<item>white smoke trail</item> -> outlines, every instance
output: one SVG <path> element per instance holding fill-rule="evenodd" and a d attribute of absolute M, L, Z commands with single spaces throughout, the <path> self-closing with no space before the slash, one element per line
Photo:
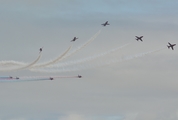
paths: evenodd
<path fill-rule="evenodd" d="M 65 52 L 60 56 L 55 59 L 48 62 L 43 63 L 32 66 L 30 66 L 31 68 L 44 67 L 48 66 L 52 64 L 54 64 L 58 62 L 64 58 L 66 58 L 74 54 L 86 46 L 91 42 L 98 36 L 101 31 L 100 29 L 96 34 L 89 39 L 86 43 L 79 47 L 77 49 L 70 53 L 65 57 L 66 53 L 67 54 L 71 47 L 68 48 L 66 52 Z M 2 66 L 7 67 L 7 66 L 11 67 L 14 66 L 12 67 L 17 66 L 23 66 L 27 65 L 29 67 L 27 64 L 29 63 L 20 62 L 16 61 L 0 61 L 0 66 Z M 7 69 L 5 71 L 9 71 L 12 69 Z M 17 68 L 13 68 L 14 70 Z M 0 71 L 4 71 L 3 70 L 0 70 Z"/>
<path fill-rule="evenodd" d="M 28 68 L 32 66 L 38 62 L 41 57 L 41 54 L 39 54 L 38 58 L 34 61 L 31 63 L 21 67 L 10 68 L 8 69 L 0 69 L 0 71 L 4 72 L 7 71 L 11 71 L 24 69 Z"/>
<path fill-rule="evenodd" d="M 31 66 L 31 68 L 36 68 L 50 66 L 48 65 L 54 64 L 58 62 L 63 59 L 64 56 L 68 53 L 71 48 L 71 45 L 64 53 L 55 59 L 48 62 L 43 63 L 34 65 L 35 66 Z"/>
<path fill-rule="evenodd" d="M 65 58 L 69 57 L 76 53 L 80 50 L 86 46 L 91 42 L 96 39 L 96 37 L 100 34 L 101 30 L 99 30 L 95 35 L 90 38 L 87 42 L 80 46 L 72 52 L 66 55 L 67 56 L 63 58 Z"/>
<path fill-rule="evenodd" d="M 34 65 L 38 62 L 41 57 L 41 52 L 38 57 L 35 61 L 28 65 L 18 69 L 20 70 L 21 69 L 25 69 L 30 67 Z"/>
<path fill-rule="evenodd" d="M 33 70 L 33 68 L 42 67 L 47 67 L 48 66 L 56 63 L 60 61 L 58 60 L 61 60 L 65 58 L 69 57 L 76 53 L 80 50 L 86 46 L 91 42 L 98 36 L 101 31 L 100 29 L 96 34 L 89 39 L 86 43 L 79 47 L 77 49 L 72 52 L 68 54 L 67 54 L 70 49 L 70 48 L 62 55 L 56 59 L 49 62 L 44 63 L 40 64 L 38 64 L 32 67 Z"/>
<path fill-rule="evenodd" d="M 111 52 L 116 52 L 118 50 L 123 48 L 124 47 L 125 47 L 131 43 L 127 43 L 129 44 L 126 44 L 122 46 L 112 49 L 106 52 L 102 53 L 92 56 L 85 58 L 79 60 L 66 62 L 53 65 L 49 66 L 48 68 L 62 67 L 67 66 L 78 64 L 81 64 L 82 63 L 91 61 L 104 56 L 113 53 Z"/>
<path fill-rule="evenodd" d="M 11 60 L 9 61 L 0 61 L 0 66 L 8 66 L 6 67 L 11 66 L 22 66 L 27 64 L 28 63 L 20 62 Z"/>
<path fill-rule="evenodd" d="M 162 48 L 160 49 L 159 49 L 147 52 L 134 55 L 130 56 L 127 56 L 123 58 L 118 59 L 114 59 L 107 61 L 99 61 L 99 63 L 95 64 L 91 64 L 79 65 L 71 67 L 71 66 L 68 68 L 63 68 L 65 67 L 61 68 L 48 68 L 38 69 L 34 69 L 31 71 L 40 72 L 53 73 L 62 72 L 66 72 L 77 71 L 86 69 L 100 67 L 106 65 L 112 64 L 114 63 L 123 62 L 129 60 L 130 60 L 141 57 L 145 56 L 145 55 L 161 51 L 162 50 L 166 48 Z"/>
<path fill-rule="evenodd" d="M 130 60 L 136 58 L 145 56 L 145 55 L 153 53 L 158 52 L 166 48 L 164 46 L 163 48 L 151 51 L 144 53 L 142 53 L 131 56 L 124 57 L 123 59 L 121 58 L 122 61 Z"/>

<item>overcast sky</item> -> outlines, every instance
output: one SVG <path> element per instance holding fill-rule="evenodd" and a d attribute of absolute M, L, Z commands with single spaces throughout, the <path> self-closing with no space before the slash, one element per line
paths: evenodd
<path fill-rule="evenodd" d="M 0 83 L 0 120 L 178 120 L 178 99 L 177 95 L 178 89 L 178 62 L 178 49 L 176 45 L 174 52 L 166 47 L 168 42 L 173 43 L 177 43 L 178 19 L 178 0 L 95 0 L 14 0 L 0 0 L 0 13 L 1 17 L 0 22 L 1 25 L 0 30 L 0 54 L 1 56 L 0 61 L 7 60 L 12 60 L 26 62 L 30 62 L 37 58 L 40 47 L 44 47 L 41 58 L 39 62 L 47 61 L 57 57 L 65 51 L 71 44 L 73 50 L 84 43 L 100 30 L 102 30 L 94 41 L 69 58 L 62 61 L 65 62 L 79 60 L 103 53 L 128 43 L 131 43 L 123 48 L 109 55 L 93 60 L 67 67 L 68 72 L 49 73 L 33 72 L 28 70 L 24 70 L 9 72 L 1 72 L 1 76 L 37 76 L 41 75 L 48 76 L 65 76 L 82 75 L 82 79 L 67 78 L 50 81 L 17 82 L 15 83 Z M 127 61 L 119 62 L 119 59 L 164 48 L 158 52 L 154 52 L 138 58 L 131 59 Z M 143 42 L 137 42 L 134 37 L 143 35 Z M 100 26 L 106 21 L 109 21 L 110 25 L 105 27 Z M 83 67 L 77 71 L 70 71 L 71 67 L 78 68 Z M 80 38 L 72 43 L 70 41 L 75 36 Z M 110 63 L 109 65 L 99 66 L 103 63 Z M 112 62 L 114 60 L 118 62 Z"/>

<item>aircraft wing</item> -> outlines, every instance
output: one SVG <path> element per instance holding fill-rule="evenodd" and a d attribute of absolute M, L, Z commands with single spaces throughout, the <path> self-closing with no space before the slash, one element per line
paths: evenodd
<path fill-rule="evenodd" d="M 173 46 L 172 48 L 171 46 L 172 50 L 174 50 Z"/>

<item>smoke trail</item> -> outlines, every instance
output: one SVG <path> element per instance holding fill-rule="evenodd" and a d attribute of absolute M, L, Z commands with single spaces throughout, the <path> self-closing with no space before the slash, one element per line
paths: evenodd
<path fill-rule="evenodd" d="M 53 78 L 53 80 L 55 80 L 61 78 L 80 78 L 77 76 L 30 76 L 28 77 L 19 77 L 19 79 L 13 78 L 15 77 L 11 78 L 10 77 L 8 78 L 0 79 L 0 82 L 24 82 L 37 81 L 41 81 L 52 80 L 49 78 Z"/>
<path fill-rule="evenodd" d="M 77 49 L 70 53 L 65 57 L 63 57 L 67 54 L 71 47 L 68 48 L 67 51 L 62 54 L 62 55 L 55 59 L 51 61 L 39 64 L 32 66 L 31 65 L 29 66 L 27 65 L 28 63 L 21 62 L 15 61 L 0 61 L 0 65 L 7 66 L 5 67 L 9 66 L 12 67 L 12 65 L 15 66 L 22 66 L 26 65 L 29 67 L 34 68 L 40 67 L 44 67 L 48 66 L 52 64 L 54 64 L 60 61 L 61 60 L 63 59 L 61 58 L 66 58 L 72 55 L 80 50 L 86 46 L 91 42 L 98 36 L 101 31 L 100 29 L 96 34 L 92 37 L 84 44 Z M 4 71 L 9 71 L 12 69 L 5 69 Z M 13 68 L 14 70 L 17 68 Z M 1 71 L 2 71 L 4 70 L 0 70 Z M 23 67 L 22 68 L 23 70 Z"/>
<path fill-rule="evenodd" d="M 62 59 L 68 52 L 71 48 L 71 45 L 64 53 L 55 59 L 51 61 L 44 63 L 38 64 L 30 67 L 33 68 L 44 67 L 48 66 L 52 64 L 54 64 L 60 61 L 61 59 L 62 61 Z"/>
<path fill-rule="evenodd" d="M 39 54 L 38 58 L 36 60 L 29 64 L 21 67 L 17 67 L 8 69 L 0 69 L 0 71 L 4 72 L 7 71 L 11 71 L 24 69 L 28 68 L 32 66 L 38 62 L 41 57 L 41 54 Z"/>
<path fill-rule="evenodd" d="M 144 56 L 148 54 L 149 54 L 153 53 L 158 52 L 165 49 L 165 47 L 163 47 L 163 48 L 151 51 L 143 53 L 138 54 L 131 56 L 124 57 L 123 59 L 121 58 L 122 61 L 130 60 L 136 58 Z"/>
<path fill-rule="evenodd" d="M 0 76 L 0 79 L 6 79 L 10 78 L 10 76 Z"/>
<path fill-rule="evenodd" d="M 54 76 L 54 78 L 80 78 L 77 76 Z"/>
<path fill-rule="evenodd" d="M 52 61 L 46 63 L 40 64 L 38 64 L 32 67 L 33 68 L 42 67 L 46 67 L 50 65 L 57 63 L 55 62 L 59 62 L 59 60 L 61 60 L 65 58 L 69 57 L 76 53 L 80 50 L 86 46 L 91 42 L 98 36 L 101 31 L 100 29 L 96 34 L 89 39 L 86 43 L 79 47 L 75 50 L 72 52 L 68 54 L 67 54 L 70 49 L 70 48 L 62 55 L 56 59 Z"/>
<path fill-rule="evenodd" d="M 18 69 L 20 70 L 21 69 L 25 69 L 30 67 L 37 63 L 41 57 L 41 52 L 40 54 L 36 60 L 30 64 L 21 68 Z"/>
<path fill-rule="evenodd" d="M 40 79 L 46 79 L 50 80 L 50 78 L 55 78 L 53 79 L 58 78 L 78 78 L 78 76 L 22 76 L 24 77 L 19 77 L 19 79 L 26 80 Z"/>
<path fill-rule="evenodd" d="M 22 66 L 27 64 L 27 63 L 15 61 L 11 60 L 12 61 L 0 61 L 0 66 L 14 66 L 12 65 L 17 66 Z"/>
<path fill-rule="evenodd" d="M 10 79 L 6 80 L 8 79 L 0 80 L 0 84 L 2 81 L 3 83 L 6 82 L 24 82 L 37 81 L 45 81 L 50 79 L 48 78 L 49 79 L 45 78 L 42 78 L 38 79 Z"/>
<path fill-rule="evenodd" d="M 96 37 L 100 34 L 101 30 L 100 30 L 93 36 L 85 43 L 72 52 L 67 55 L 66 56 L 65 58 L 69 57 L 76 53 L 80 50 L 86 46 L 91 42 L 96 39 Z"/>
<path fill-rule="evenodd" d="M 124 47 L 125 47 L 131 43 L 127 43 L 129 44 L 126 44 L 122 46 L 112 49 L 106 52 L 102 53 L 92 56 L 78 60 L 74 61 L 67 62 L 61 63 L 54 65 L 49 66 L 50 68 L 61 67 L 73 65 L 77 64 L 81 64 L 82 63 L 91 61 L 104 56 L 110 54 L 111 54 L 111 53 L 123 48 Z"/>
<path fill-rule="evenodd" d="M 31 71 L 40 72 L 53 73 L 62 72 L 66 72 L 77 71 L 86 69 L 100 67 L 106 65 L 112 64 L 114 63 L 123 62 L 129 60 L 130 60 L 141 57 L 145 56 L 145 55 L 161 51 L 161 50 L 165 49 L 165 47 L 163 48 L 147 52 L 134 55 L 130 56 L 127 56 L 123 58 L 118 59 L 114 59 L 107 61 L 99 61 L 99 63 L 95 64 L 91 64 L 79 65 L 71 67 L 71 66 L 68 68 L 50 68 L 52 69 L 48 68 L 38 69 L 34 69 Z"/>

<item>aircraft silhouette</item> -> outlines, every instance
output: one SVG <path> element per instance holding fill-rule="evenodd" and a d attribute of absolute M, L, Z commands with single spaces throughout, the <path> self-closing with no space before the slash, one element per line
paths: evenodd
<path fill-rule="evenodd" d="M 11 76 L 8 77 L 11 79 L 13 79 L 13 77 Z"/>
<path fill-rule="evenodd" d="M 177 44 L 172 44 L 168 42 L 169 45 L 166 46 L 169 48 L 171 47 L 173 51 L 175 49 L 173 47 Z"/>
<path fill-rule="evenodd" d="M 72 42 L 77 40 L 79 38 L 75 37 L 70 41 Z"/>
<path fill-rule="evenodd" d="M 137 41 L 140 41 L 138 40 L 142 41 L 144 40 L 142 40 L 143 36 L 137 37 L 139 36 L 135 36 Z"/>
<path fill-rule="evenodd" d="M 41 54 L 43 47 L 38 50 L 40 51 L 39 54 L 40 52 Z"/>
<path fill-rule="evenodd" d="M 109 21 L 107 21 L 104 23 L 100 25 L 106 26 L 107 25 L 111 25 L 107 22 Z"/>
<path fill-rule="evenodd" d="M 81 78 L 83 76 L 79 75 L 78 74 L 78 78 Z"/>

